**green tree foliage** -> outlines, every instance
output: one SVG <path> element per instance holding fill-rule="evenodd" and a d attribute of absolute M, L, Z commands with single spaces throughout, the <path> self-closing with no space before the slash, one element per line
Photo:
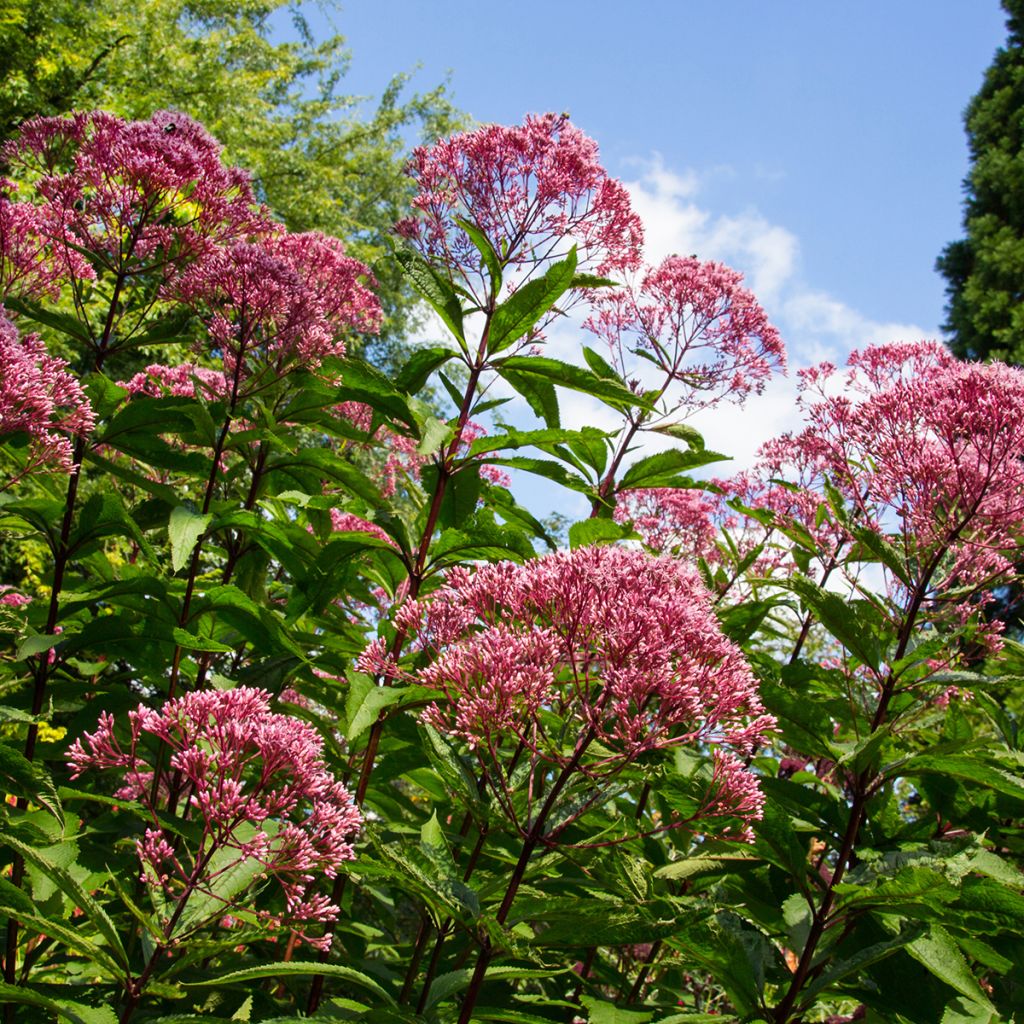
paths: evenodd
<path fill-rule="evenodd" d="M 457 117 L 441 85 L 424 94 L 404 95 L 408 75 L 397 74 L 374 106 L 338 90 L 351 58 L 340 34 L 318 43 L 298 8 L 281 0 L 110 0 L 6 0 L 0 11 L 0 139 L 7 139 L 28 116 L 59 114 L 75 108 L 103 108 L 128 118 L 147 118 L 157 109 L 177 109 L 202 122 L 225 145 L 227 160 L 252 172 L 259 196 L 292 231 L 317 229 L 344 239 L 352 254 L 372 266 L 384 254 L 391 225 L 406 213 L 411 185 L 402 172 L 411 135 L 432 138 L 450 131 Z M 370 356 L 380 363 L 392 360 L 413 315 L 414 301 L 395 271 L 384 267 L 379 291 L 386 314 L 385 327 Z M 292 32 L 284 31 L 290 13 Z M 277 41 L 287 34 L 295 41 Z"/>
<path fill-rule="evenodd" d="M 948 317 L 944 328 L 950 333 L 950 347 L 960 357 L 981 358 L 993 356 L 1017 363 L 1024 362 L 1024 150 L 1024 4 L 1019 0 L 1002 0 L 1007 14 L 1008 37 L 1005 46 L 997 51 L 980 90 L 964 112 L 972 167 L 965 182 L 966 196 L 964 218 L 966 237 L 947 245 L 937 262 L 937 269 L 947 279 Z"/>

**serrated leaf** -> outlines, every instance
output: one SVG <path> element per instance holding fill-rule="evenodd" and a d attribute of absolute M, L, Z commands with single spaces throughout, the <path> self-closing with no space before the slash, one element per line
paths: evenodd
<path fill-rule="evenodd" d="M 672 449 L 645 457 L 632 464 L 617 485 L 616 490 L 621 491 L 644 488 L 675 487 L 684 486 L 690 483 L 688 479 L 679 475 L 718 461 L 728 460 L 726 456 L 700 448 L 687 451 Z"/>
<path fill-rule="evenodd" d="M 43 851 L 20 841 L 9 834 L 4 834 L 3 842 L 18 853 L 25 861 L 34 865 L 58 888 L 66 894 L 103 936 L 118 962 L 124 967 L 128 966 L 129 961 L 118 930 L 106 912 L 89 892 L 67 871 Z"/>
<path fill-rule="evenodd" d="M 456 356 L 456 352 L 440 346 L 431 346 L 427 347 L 417 347 L 395 377 L 395 389 L 413 395 L 417 394 L 424 386 L 431 373 Z"/>
<path fill-rule="evenodd" d="M 568 535 L 571 549 L 584 546 L 608 544 L 616 542 L 632 535 L 633 531 L 629 528 L 609 519 L 595 517 L 575 523 L 569 528 Z"/>
<path fill-rule="evenodd" d="M 367 676 L 353 674 L 350 680 L 348 693 L 346 699 L 346 716 L 347 720 L 346 739 L 349 743 L 355 742 L 377 721 L 382 711 L 398 702 L 401 696 L 401 689 L 397 687 L 379 687 Z"/>
<path fill-rule="evenodd" d="M 649 403 L 620 383 L 599 376 L 587 369 L 544 356 L 514 356 L 495 361 L 494 367 L 502 377 L 508 378 L 509 373 L 534 379 L 590 395 L 617 409 L 636 407 L 649 408 Z"/>
<path fill-rule="evenodd" d="M 542 276 L 529 281 L 517 290 L 495 309 L 489 323 L 487 339 L 487 350 L 489 355 L 494 355 L 506 349 L 530 331 L 570 287 L 576 264 L 576 251 L 574 246 L 566 258 L 550 266 Z"/>
<path fill-rule="evenodd" d="M 447 973 L 436 977 L 431 986 L 425 1008 L 429 1009 L 467 987 L 473 975 L 473 969 L 467 968 Z M 523 968 L 512 966 L 492 966 L 487 971 L 486 977 L 487 981 L 511 980 L 537 978 L 550 978 L 567 972 L 568 968 L 545 969 L 541 968 Z"/>
<path fill-rule="evenodd" d="M 480 254 L 491 280 L 490 285 L 491 294 L 496 296 L 500 290 L 503 277 L 501 263 L 490 241 L 482 230 L 470 221 L 460 216 L 455 216 L 455 222 L 467 235 Z"/>
<path fill-rule="evenodd" d="M 428 261 L 411 249 L 400 249 L 395 252 L 395 258 L 415 290 L 428 302 L 456 338 L 464 345 L 463 311 L 459 299 L 450 282 L 443 277 Z"/>
<path fill-rule="evenodd" d="M 168 534 L 171 550 L 172 571 L 177 572 L 184 568 L 189 561 L 196 544 L 205 531 L 212 518 L 210 514 L 199 514 L 184 506 L 179 505 L 172 510 L 168 523 Z"/>
<path fill-rule="evenodd" d="M 172 635 L 175 643 L 184 649 L 212 653 L 227 653 L 233 651 L 233 647 L 219 642 L 208 637 L 197 636 L 181 628 L 173 628 Z"/>
<path fill-rule="evenodd" d="M 190 987 L 207 987 L 229 985 L 260 978 L 274 978 L 286 976 L 315 976 L 320 975 L 344 980 L 370 991 L 389 1006 L 396 1006 L 394 998 L 375 980 L 355 969 L 339 964 L 295 961 L 282 962 L 278 961 L 230 972 L 211 979 L 200 981 L 182 982 Z"/>
<path fill-rule="evenodd" d="M 607 362 L 601 355 L 591 348 L 587 346 L 583 346 L 583 352 L 584 358 L 588 366 L 596 375 L 605 379 L 616 381 L 621 384 L 622 380 L 621 376 L 612 365 Z"/>
<path fill-rule="evenodd" d="M 588 1010 L 588 1024 L 644 1024 L 651 1021 L 653 1016 L 653 1011 L 624 1009 L 617 1007 L 612 1003 L 590 996 L 582 996 L 580 1000 L 582 1006 Z"/>
<path fill-rule="evenodd" d="M 934 923 L 927 934 L 908 944 L 907 949 L 911 956 L 942 981 L 970 1000 L 994 1011 L 988 998 L 973 974 L 955 941 L 943 927 Z"/>
<path fill-rule="evenodd" d="M 55 819 L 63 829 L 65 821 L 63 812 L 56 788 L 48 773 L 39 765 L 30 761 L 19 751 L 0 741 L 0 789 L 11 795 L 23 798 L 41 807 Z"/>
<path fill-rule="evenodd" d="M 117 1024 L 117 1017 L 113 1009 L 108 1005 L 94 1007 L 68 1000 L 50 998 L 30 988 L 0 983 L 0 1002 L 19 1004 L 39 1007 L 73 1024 Z"/>

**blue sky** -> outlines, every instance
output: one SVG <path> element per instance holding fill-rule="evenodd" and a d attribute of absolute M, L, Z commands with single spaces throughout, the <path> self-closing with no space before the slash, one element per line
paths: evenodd
<path fill-rule="evenodd" d="M 321 35 L 332 25 L 347 37 L 353 56 L 344 91 L 375 96 L 395 72 L 416 70 L 411 87 L 425 90 L 448 77 L 455 103 L 480 121 L 518 122 L 527 111 L 564 110 L 599 143 L 606 169 L 628 183 L 647 228 L 649 261 L 677 251 L 722 260 L 740 269 L 782 332 L 794 367 L 827 357 L 840 362 L 851 348 L 874 341 L 938 337 L 944 302 L 943 282 L 932 270 L 941 246 L 960 235 L 961 185 L 968 164 L 961 114 L 1006 32 L 999 0 L 863 0 L 855 4 L 816 0 L 639 0 L 635 4 L 522 0 L 501 4 L 460 0 L 348 0 L 339 11 L 307 10 Z M 717 446 L 748 462 L 758 441 L 792 423 L 792 377 L 744 413 L 715 428 L 698 422 Z"/>

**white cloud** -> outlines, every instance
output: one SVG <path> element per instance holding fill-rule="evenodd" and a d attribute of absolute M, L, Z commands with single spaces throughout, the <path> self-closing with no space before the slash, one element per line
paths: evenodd
<path fill-rule="evenodd" d="M 853 348 L 881 341 L 914 340 L 928 336 L 929 332 L 912 323 L 874 321 L 806 281 L 802 271 L 799 239 L 785 227 L 772 223 L 754 208 L 735 213 L 717 213 L 700 204 L 701 178 L 694 171 L 676 172 L 666 167 L 657 154 L 641 166 L 640 176 L 627 184 L 634 206 L 645 224 L 647 261 L 654 264 L 670 254 L 695 254 L 701 258 L 719 260 L 744 272 L 747 282 L 783 334 L 794 368 L 827 358 L 841 363 Z"/>

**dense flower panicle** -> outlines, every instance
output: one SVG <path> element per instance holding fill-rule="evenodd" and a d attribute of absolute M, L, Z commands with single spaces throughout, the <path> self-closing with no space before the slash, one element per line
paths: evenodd
<path fill-rule="evenodd" d="M 496 253 L 510 266 L 528 272 L 536 264 L 565 255 L 575 243 L 581 267 L 608 273 L 636 267 L 642 242 L 642 227 L 622 183 L 608 177 L 599 162 L 597 144 L 569 122 L 567 115 L 547 114 L 527 117 L 521 126 L 488 125 L 415 150 L 408 170 L 420 189 L 412 202 L 420 214 L 397 224 L 396 231 L 412 240 L 423 253 L 456 270 L 475 289 L 480 282 L 480 255 L 456 218 L 467 219 L 484 233 Z"/>
<path fill-rule="evenodd" d="M 824 498 L 811 490 L 789 488 L 760 473 L 761 467 L 726 478 L 712 478 L 707 491 L 673 488 L 637 489 L 621 493 L 614 514 L 617 521 L 630 523 L 650 550 L 706 565 L 711 573 L 710 584 L 720 598 L 731 590 L 734 601 L 750 594 L 749 578 L 766 579 L 791 575 L 796 566 L 792 556 L 792 546 L 778 527 L 796 522 L 820 544 L 823 562 L 836 547 L 838 535 L 834 521 L 817 515 Z"/>
<path fill-rule="evenodd" d="M 1019 545 L 1024 502 L 1024 371 L 999 364 L 984 365 L 959 363 L 937 342 L 875 346 L 853 354 L 844 372 L 827 363 L 803 372 L 801 403 L 808 424 L 802 432 L 785 436 L 763 447 L 762 458 L 779 476 L 797 469 L 804 487 L 817 487 L 826 479 L 842 494 L 860 524 L 895 537 L 913 575 L 909 588 L 926 587 L 936 615 L 942 602 L 946 614 L 963 619 L 977 609 L 969 592 L 983 592 L 1009 578 Z M 900 601 L 909 587 L 890 576 L 890 592 Z M 946 591 L 968 589 L 947 600 Z"/>
<path fill-rule="evenodd" d="M 519 565 L 504 563 L 450 571 L 444 586 L 423 602 L 406 602 L 395 623 L 420 630 L 418 642 L 434 655 L 417 678 L 444 691 L 450 703 L 432 705 L 423 716 L 437 729 L 462 738 L 481 752 L 495 751 L 510 734 L 545 759 L 562 764 L 566 755 L 540 725 L 542 709 L 565 719 L 573 733 L 589 734 L 603 749 L 581 761 L 581 771 L 614 772 L 643 752 L 680 744 L 710 744 L 725 751 L 747 752 L 773 724 L 760 702 L 755 681 L 739 649 L 721 634 L 697 571 L 679 560 L 611 546 L 562 551 Z M 749 792 L 739 804 L 734 774 L 724 773 L 715 799 L 721 809 L 749 805 Z"/>
<path fill-rule="evenodd" d="M 782 339 L 751 292 L 742 286 L 743 275 L 717 262 L 702 262 L 694 257 L 672 256 L 645 272 L 637 285 L 595 293 L 594 310 L 584 325 L 608 344 L 616 368 L 627 379 L 641 366 L 629 356 L 639 352 L 657 367 L 662 388 L 672 412 L 681 409 L 691 413 L 726 399 L 741 402 L 752 393 L 760 393 L 772 373 L 785 367 L 785 354 Z"/>
<path fill-rule="evenodd" d="M 376 331 L 382 317 L 379 303 L 360 278 L 372 279 L 364 265 L 344 255 L 341 243 L 318 233 L 295 235 L 280 233 L 255 241 L 239 241 L 211 252 L 184 270 L 176 281 L 175 294 L 207 315 L 210 340 L 215 354 L 221 355 L 227 373 L 256 388 L 265 375 L 269 379 L 297 362 L 316 367 L 324 357 L 345 354 L 345 336 L 354 331 Z"/>
<path fill-rule="evenodd" d="M 130 714 L 129 742 L 122 746 L 113 716 L 103 713 L 96 731 L 77 739 L 68 752 L 73 779 L 90 770 L 119 769 L 124 779 L 117 795 L 139 801 L 153 813 L 154 825 L 137 844 L 145 880 L 157 880 L 172 898 L 185 898 L 191 887 L 207 893 L 216 879 L 205 873 L 197 883 L 191 872 L 215 849 L 237 853 L 218 874 L 252 858 L 280 883 L 286 900 L 286 914 L 270 923 L 332 920 L 339 909 L 310 889 L 317 876 L 334 877 L 342 863 L 354 857 L 352 843 L 362 821 L 347 789 L 330 774 L 322 759 L 322 739 L 310 724 L 270 710 L 271 695 L 262 690 L 244 687 L 229 691 L 198 691 L 167 702 L 159 712 L 141 705 Z M 190 857 L 182 850 L 174 851 L 158 822 L 152 800 L 152 772 L 147 751 L 141 748 L 144 734 L 164 741 L 171 751 L 169 779 L 176 774 L 203 828 L 202 840 Z"/>
<path fill-rule="evenodd" d="M 198 394 L 210 398 L 224 398 L 230 390 L 230 383 L 222 372 L 188 363 L 173 366 L 151 364 L 128 380 L 118 382 L 131 396 L 140 395 L 151 397 L 194 397 Z"/>
<path fill-rule="evenodd" d="M 0 176 L 0 303 L 9 296 L 32 298 L 44 295 L 55 297 L 59 292 L 62 265 L 54 260 L 44 212 L 30 202 L 16 201 L 18 185 Z M 80 254 L 71 249 L 65 258 L 65 263 L 69 262 L 76 277 L 83 279 L 95 277 L 93 270 Z"/>
<path fill-rule="evenodd" d="M 693 562 L 712 559 L 717 551 L 717 532 L 714 520 L 717 506 L 713 496 L 697 489 L 663 488 L 626 490 L 619 497 L 614 513 L 615 520 L 620 523 L 630 523 L 641 536 L 645 545 L 656 553 L 670 553 Z"/>
<path fill-rule="evenodd" d="M 20 608 L 32 603 L 32 597 L 23 594 L 8 585 L 0 586 L 0 606 L 12 608 Z"/>
<path fill-rule="evenodd" d="M 34 334 L 21 336 L 0 307 L 0 435 L 23 433 L 30 437 L 28 468 L 38 470 L 48 466 L 70 472 L 73 468 L 71 437 L 88 435 L 94 426 L 94 413 L 77 379 L 69 372 L 65 361 L 48 355 L 42 341 Z"/>
<path fill-rule="evenodd" d="M 214 245 L 267 228 L 267 216 L 256 208 L 248 175 L 240 169 L 223 166 L 221 146 L 199 124 L 181 114 L 160 110 L 147 121 L 128 121 L 102 111 L 60 117 L 37 117 L 22 124 L 18 137 L 4 145 L 4 155 L 11 164 L 35 176 L 38 209 L 61 271 L 72 277 L 81 272 L 76 248 L 84 249 L 109 270 L 139 273 L 147 264 L 187 262 Z"/>

